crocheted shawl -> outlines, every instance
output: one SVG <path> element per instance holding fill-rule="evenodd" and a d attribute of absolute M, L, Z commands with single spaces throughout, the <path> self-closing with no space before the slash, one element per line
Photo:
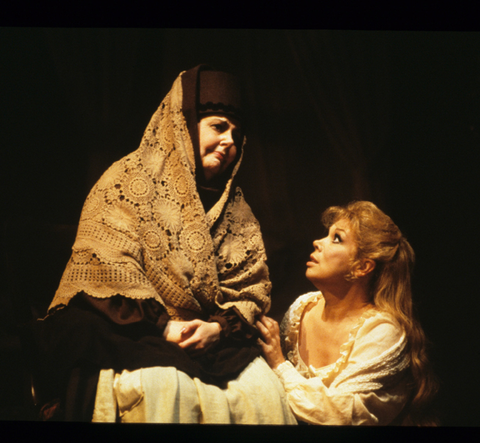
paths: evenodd
<path fill-rule="evenodd" d="M 161 303 L 173 319 L 202 318 L 219 308 L 236 307 L 251 324 L 256 315 L 270 308 L 270 284 L 264 246 L 259 226 L 239 187 L 233 187 L 232 183 L 240 165 L 243 152 L 242 146 L 239 159 L 217 203 L 206 214 L 198 193 L 195 178 L 195 156 L 182 107 L 181 73 L 149 122 L 138 149 L 112 165 L 94 186 L 87 198 L 82 211 L 73 251 L 49 310 L 49 314 L 66 305 L 78 293 L 83 291 L 93 297 L 104 298 L 118 294 L 133 299 L 154 299 Z"/>

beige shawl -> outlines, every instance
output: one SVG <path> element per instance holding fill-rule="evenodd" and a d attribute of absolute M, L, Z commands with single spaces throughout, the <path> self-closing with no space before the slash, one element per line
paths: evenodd
<path fill-rule="evenodd" d="M 217 203 L 206 213 L 200 200 L 196 185 L 194 152 L 182 109 L 182 84 L 180 75 L 150 121 L 138 149 L 112 165 L 99 180 L 89 194 L 83 208 L 73 252 L 49 309 L 49 314 L 66 305 L 78 293 L 83 291 L 93 297 L 106 298 L 117 294 L 134 299 L 155 299 L 162 304 L 173 319 L 203 318 L 218 308 L 236 307 L 251 324 L 256 315 L 269 310 L 271 284 L 269 280 L 265 251 L 259 225 L 245 199 L 240 188 L 232 189 L 232 181 L 239 167 L 243 150 L 223 193 Z"/>

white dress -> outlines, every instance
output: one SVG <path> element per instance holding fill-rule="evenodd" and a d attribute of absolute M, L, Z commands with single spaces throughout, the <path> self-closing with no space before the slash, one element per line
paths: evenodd
<path fill-rule="evenodd" d="M 204 383 L 197 378 L 192 378 L 173 367 L 154 367 L 116 373 L 112 370 L 101 370 L 92 422 L 155 423 L 248 424 L 280 425 L 289 424 L 298 424 L 288 404 L 284 389 L 276 376 L 262 357 L 258 357 L 248 365 L 236 379 L 226 382 L 224 386 L 220 387 Z"/>
<path fill-rule="evenodd" d="M 308 366 L 302 361 L 298 348 L 298 339 L 302 315 L 307 305 L 324 297 L 320 292 L 311 292 L 301 296 L 291 305 L 280 326 L 284 350 L 288 360 L 280 365 L 274 370 L 285 388 L 289 403 L 297 419 L 311 424 L 328 425 L 388 425 L 396 418 L 403 408 L 409 396 L 407 371 L 409 364 L 409 358 L 406 352 L 406 340 L 405 333 L 392 317 L 375 309 L 370 309 L 364 313 L 350 332 L 348 340 L 340 347 L 341 355 L 335 363 L 319 368 Z"/>

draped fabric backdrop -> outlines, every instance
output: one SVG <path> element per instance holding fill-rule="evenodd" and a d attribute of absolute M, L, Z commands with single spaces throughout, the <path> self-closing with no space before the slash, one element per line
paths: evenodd
<path fill-rule="evenodd" d="M 35 225 L 63 226 L 67 234 L 75 229 L 86 194 L 106 168 L 113 162 L 137 148 L 147 123 L 179 72 L 203 62 L 233 70 L 243 79 L 249 108 L 248 143 L 239 179 L 248 201 L 261 224 L 267 250 L 273 287 L 271 315 L 279 319 L 296 296 L 314 288 L 303 276 L 313 240 L 323 235 L 319 216 L 327 206 L 365 198 L 382 207 L 405 232 L 418 256 L 413 285 L 420 318 L 432 343 L 431 356 L 443 384 L 439 405 L 445 425 L 476 425 L 478 421 L 476 370 L 479 359 L 476 283 L 477 218 L 474 213 L 479 185 L 477 163 L 479 148 L 480 36 L 475 33 L 399 32 L 295 30 L 123 29 L 1 28 L 0 33 L 0 78 L 2 85 L 2 225 L 3 271 L 9 263 L 11 249 L 20 257 L 20 278 L 13 281 L 40 309 L 51 300 L 65 265 L 54 261 L 57 251 L 36 234 Z M 1 371 L 10 386 L 2 384 L 0 396 L 15 398 L 15 341 L 9 290 L 4 288 L 1 299 L 3 357 Z M 50 286 L 39 284 L 38 273 L 52 274 Z"/>

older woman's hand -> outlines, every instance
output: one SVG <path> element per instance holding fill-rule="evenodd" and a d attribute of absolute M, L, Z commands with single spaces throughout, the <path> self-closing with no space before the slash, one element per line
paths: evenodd
<path fill-rule="evenodd" d="M 261 347 L 265 358 L 270 367 L 274 369 L 279 365 L 285 361 L 281 348 L 279 327 L 276 321 L 266 316 L 262 315 L 256 324 L 259 330 L 262 335 L 263 339 L 257 339 Z"/>
<path fill-rule="evenodd" d="M 220 335 L 222 328 L 218 322 L 206 322 L 198 319 L 187 322 L 181 330 L 182 339 L 178 343 L 184 350 L 193 355 L 197 355 L 206 351 L 220 340 Z"/>
<path fill-rule="evenodd" d="M 181 321 L 169 320 L 164 330 L 163 337 L 168 341 L 173 342 L 178 344 L 182 341 L 189 337 L 185 334 L 186 330 L 185 328 L 189 322 L 185 321 Z"/>

